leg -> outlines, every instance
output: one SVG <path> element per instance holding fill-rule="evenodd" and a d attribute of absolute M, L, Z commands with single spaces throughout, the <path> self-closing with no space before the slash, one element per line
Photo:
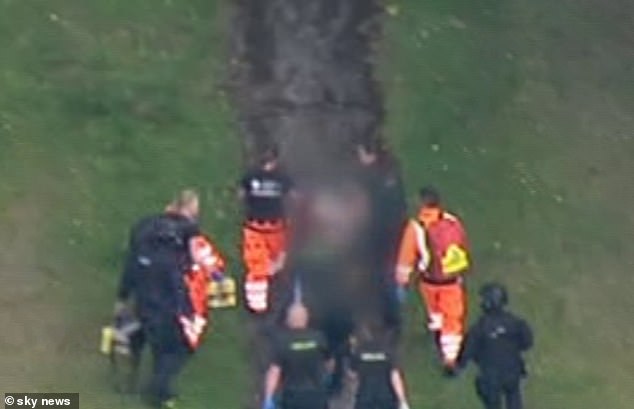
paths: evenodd
<path fill-rule="evenodd" d="M 268 307 L 268 298 L 267 300 L 269 282 L 270 258 L 265 239 L 263 233 L 258 232 L 247 228 L 243 228 L 242 255 L 246 271 L 246 277 L 244 285 L 244 293 L 248 310 L 255 313 L 263 313 L 267 311 Z"/>
<path fill-rule="evenodd" d="M 448 368 L 452 368 L 455 364 L 457 358 L 463 341 L 464 324 L 466 308 L 465 303 L 465 293 L 461 284 L 443 285 L 440 297 L 440 309 L 443 315 L 440 341 L 443 358 L 445 364 Z"/>
<path fill-rule="evenodd" d="M 494 382 L 491 380 L 480 376 L 476 378 L 476 391 L 478 396 L 480 400 L 483 404 L 486 409 L 502 409 L 501 395 L 501 391 L 496 382 Z"/>
<path fill-rule="evenodd" d="M 443 319 L 439 304 L 439 295 L 438 286 L 428 284 L 421 282 L 419 286 L 420 295 L 425 305 L 428 317 L 428 329 L 433 332 L 441 331 L 442 326 L 442 319 Z"/>
<path fill-rule="evenodd" d="M 262 278 L 269 276 L 270 262 L 270 256 L 266 239 L 266 234 L 249 228 L 243 227 L 242 232 L 242 255 L 247 277 Z"/>
<path fill-rule="evenodd" d="M 280 258 L 286 251 L 287 235 L 286 230 L 282 228 L 282 229 L 276 231 L 272 231 L 264 235 L 264 240 L 265 240 L 268 253 L 268 258 L 270 262 L 269 270 L 277 262 L 279 268 L 284 267 L 280 262 Z M 272 274 L 276 272 L 271 271 Z"/>
<path fill-rule="evenodd" d="M 250 374 L 250 381 L 246 396 L 247 398 L 246 407 L 255 409 L 260 407 L 262 400 L 262 387 L 264 382 L 265 374 L 271 358 L 270 332 L 268 318 L 268 314 L 249 314 L 247 323 L 248 337 L 246 354 L 248 357 Z"/>
<path fill-rule="evenodd" d="M 172 386 L 173 382 L 184 366 L 190 354 L 190 352 L 181 336 L 180 330 L 175 323 L 168 322 L 157 325 L 149 331 L 153 358 L 153 367 L 151 379 L 149 387 L 150 400 L 152 405 L 159 407 L 167 401 L 175 396 Z"/>
<path fill-rule="evenodd" d="M 504 392 L 506 405 L 506 409 L 522 409 L 522 402 L 520 384 L 520 379 L 518 378 L 508 382 L 504 388 Z"/>

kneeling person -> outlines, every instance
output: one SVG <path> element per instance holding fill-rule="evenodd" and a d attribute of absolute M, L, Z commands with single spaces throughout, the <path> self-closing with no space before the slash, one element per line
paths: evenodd
<path fill-rule="evenodd" d="M 326 374 L 331 363 L 327 354 L 327 346 L 323 335 L 319 332 L 308 328 L 309 317 L 307 309 L 302 304 L 292 304 L 287 314 L 287 328 L 280 333 L 274 344 L 274 352 L 273 359 L 266 376 L 263 409 L 276 409 L 274 394 L 279 390 L 281 409 L 327 409 L 327 393 L 325 385 Z"/>

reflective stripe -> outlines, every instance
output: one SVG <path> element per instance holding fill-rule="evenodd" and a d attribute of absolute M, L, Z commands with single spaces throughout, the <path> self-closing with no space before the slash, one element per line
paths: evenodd
<path fill-rule="evenodd" d="M 256 291 L 267 291 L 268 289 L 268 281 L 266 280 L 260 280 L 256 281 L 247 281 L 245 284 L 245 289 L 247 292 Z"/>
<path fill-rule="evenodd" d="M 267 279 L 260 279 L 258 280 L 253 280 L 245 282 L 245 292 L 247 304 L 250 309 L 256 312 L 261 312 L 265 311 L 268 307 L 268 292 L 269 284 Z"/>
<path fill-rule="evenodd" d="M 429 249 L 427 243 L 426 233 L 422 225 L 417 221 L 413 220 L 410 222 L 414 229 L 419 255 L 418 270 L 422 272 L 427 271 L 430 261 L 430 256 Z"/>
<path fill-rule="evenodd" d="M 197 315 L 196 315 L 193 320 L 188 319 L 187 317 L 181 316 L 180 321 L 182 326 L 183 332 L 192 347 L 196 347 L 200 341 L 201 336 L 204 330 L 207 323 L 207 320 Z"/>
<path fill-rule="evenodd" d="M 428 329 L 432 331 L 436 331 L 441 330 L 443 321 L 443 317 L 442 314 L 438 313 L 430 313 L 429 316 Z"/>
<path fill-rule="evenodd" d="M 445 335 L 442 335 L 440 339 L 441 349 L 443 355 L 446 360 L 451 361 L 455 361 L 459 354 L 463 337 L 459 335 L 454 335 L 449 334 Z"/>
<path fill-rule="evenodd" d="M 248 301 L 251 302 L 265 302 L 267 298 L 267 294 L 265 293 L 253 293 L 251 294 L 247 294 L 246 296 Z"/>

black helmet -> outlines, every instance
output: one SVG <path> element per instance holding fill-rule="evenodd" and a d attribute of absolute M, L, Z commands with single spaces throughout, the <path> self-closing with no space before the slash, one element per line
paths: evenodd
<path fill-rule="evenodd" d="M 498 283 L 488 283 L 481 287 L 480 292 L 481 302 L 481 306 L 484 311 L 489 311 L 500 310 L 507 304 L 508 300 L 508 295 L 506 290 L 504 286 Z"/>

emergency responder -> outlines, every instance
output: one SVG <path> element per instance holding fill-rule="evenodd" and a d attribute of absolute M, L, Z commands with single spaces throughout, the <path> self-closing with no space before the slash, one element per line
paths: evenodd
<path fill-rule="evenodd" d="M 141 323 L 144 338 L 150 344 L 153 361 L 153 369 L 147 391 L 147 399 L 153 407 L 173 407 L 175 395 L 171 388 L 172 382 L 186 362 L 206 324 L 206 319 L 197 312 L 197 303 L 192 299 L 195 295 L 188 286 L 188 274 L 197 262 L 202 266 L 212 265 L 208 254 L 201 254 L 196 251 L 201 249 L 200 234 L 198 225 L 199 201 L 197 193 L 187 189 L 168 205 L 164 213 L 145 218 L 135 225 L 131 231 L 127 261 L 120 283 L 115 311 L 116 316 L 133 307 Z M 140 356 L 143 342 L 135 346 L 134 354 Z"/>
<path fill-rule="evenodd" d="M 472 359 L 479 368 L 479 374 L 476 379 L 476 392 L 486 409 L 501 409 L 503 399 L 506 403 L 506 409 L 522 409 L 522 402 L 520 388 L 520 381 L 526 374 L 522 353 L 531 348 L 533 343 L 532 330 L 526 322 L 505 310 L 508 299 L 506 288 L 497 283 L 488 283 L 480 289 L 482 316 L 468 331 L 464 346 L 459 359 L 459 367 L 463 369 Z"/>
<path fill-rule="evenodd" d="M 286 258 L 287 224 L 285 208 L 287 196 L 292 193 L 292 181 L 280 167 L 277 148 L 268 148 L 261 156 L 258 167 L 248 171 L 241 180 L 239 190 L 239 196 L 243 200 L 245 209 L 245 218 L 242 231 L 242 255 L 246 271 L 245 283 L 244 287 L 247 307 L 252 313 L 262 313 L 268 311 L 270 281 L 272 276 L 283 267 Z"/>
<path fill-rule="evenodd" d="M 372 325 L 367 322 L 358 327 L 355 335 L 351 340 L 352 357 L 350 368 L 358 380 L 358 385 L 355 403 L 355 409 L 410 409 L 406 398 L 405 385 L 402 373 L 398 366 L 394 351 L 395 345 L 388 336 L 389 332 L 377 325 Z"/>
<path fill-rule="evenodd" d="M 273 359 L 265 377 L 263 409 L 273 409 L 277 407 L 274 396 L 278 391 L 280 396 L 279 409 L 327 409 L 327 394 L 325 382 L 329 368 L 332 364 L 328 357 L 326 341 L 320 332 L 308 328 L 309 320 L 308 311 L 303 304 L 296 302 L 289 307 L 286 319 L 286 327 L 275 338 Z"/>
<path fill-rule="evenodd" d="M 443 209 L 438 191 L 431 187 L 424 187 L 419 192 L 421 205 L 418 215 L 408 223 L 401 241 L 396 274 L 397 283 L 404 288 L 409 282 L 411 273 L 415 271 L 421 297 L 425 301 L 428 318 L 428 329 L 433 332 L 444 367 L 448 371 L 453 370 L 462 344 L 466 311 L 466 297 L 463 277 L 470 266 L 469 252 L 466 234 L 460 219 Z"/>

